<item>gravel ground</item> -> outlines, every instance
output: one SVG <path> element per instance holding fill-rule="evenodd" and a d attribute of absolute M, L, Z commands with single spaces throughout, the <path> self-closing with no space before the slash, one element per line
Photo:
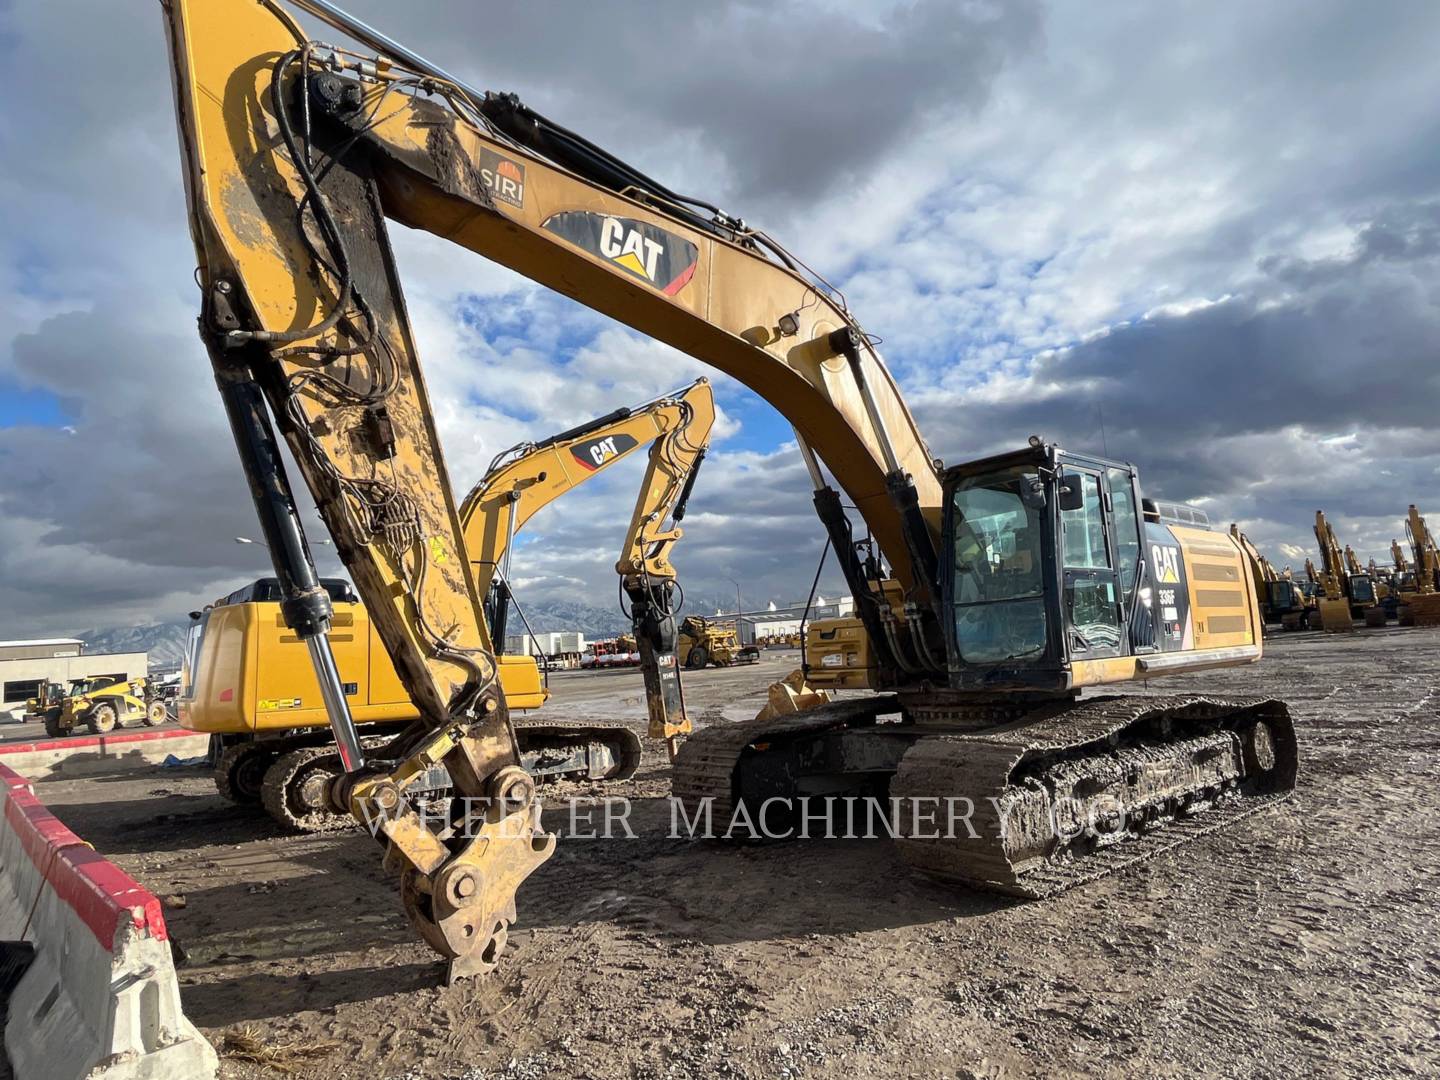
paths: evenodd
<path fill-rule="evenodd" d="M 243 1026 L 271 1044 L 321 1045 L 324 1055 L 297 1065 L 298 1076 L 386 1080 L 444 1078 L 925 1077 L 1434 1076 L 1440 1068 L 1440 632 L 1390 628 L 1337 638 L 1314 634 L 1277 637 L 1259 666 L 1154 682 L 1153 691 L 1275 696 L 1290 702 L 1301 741 L 1301 784 L 1290 803 L 1130 871 L 1040 903 L 1015 903 L 915 879 L 884 841 L 818 841 L 733 848 L 669 837 L 668 781 L 660 746 L 650 743 L 641 773 L 615 793 L 632 799 L 635 840 L 570 840 L 524 885 L 506 962 L 491 979 L 444 988 L 439 965 L 411 933 L 367 835 L 282 836 L 259 814 L 226 804 L 194 769 L 45 784 L 40 793 L 69 825 L 165 899 L 172 931 L 189 955 L 181 974 L 186 1011 L 215 1041 Z M 791 669 L 791 658 L 772 655 L 758 667 L 705 673 L 686 682 L 692 711 L 705 723 L 753 716 L 768 682 Z M 561 675 L 546 716 L 641 722 L 643 703 L 634 673 Z M 224 1077 L 279 1076 L 275 1071 L 227 1059 Z M 566 831 L 566 813 L 554 809 L 546 823 Z"/>

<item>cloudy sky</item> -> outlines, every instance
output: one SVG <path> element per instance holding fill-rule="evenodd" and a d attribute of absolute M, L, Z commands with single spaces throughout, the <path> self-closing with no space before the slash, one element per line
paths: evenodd
<path fill-rule="evenodd" d="M 1150 494 L 1203 504 L 1219 522 L 1237 521 L 1280 563 L 1304 563 L 1314 510 L 1324 507 L 1363 556 L 1383 557 L 1411 500 L 1438 516 L 1440 288 L 1440 6 L 1426 3 L 883 3 L 415 3 L 348 0 L 352 10 L 478 86 L 507 90 L 662 179 L 767 229 L 841 286 L 859 318 L 876 334 L 935 452 L 951 462 L 1020 444 L 1031 432 L 1138 462 Z M 194 323 L 197 307 L 159 5 L 150 0 L 87 4 L 86 15 L 44 0 L 0 0 L 0 53 L 17 106 L 0 115 L 0 638 L 169 619 L 266 570 L 263 549 L 233 543 L 258 530 Z M 456 484 L 469 486 L 497 450 L 690 382 L 703 367 L 478 258 L 397 226 L 396 245 Z M 735 383 L 718 379 L 722 418 L 675 558 L 693 596 L 722 598 L 741 580 L 746 604 L 804 597 L 821 543 L 803 471 L 778 414 Z M 536 517 L 515 562 L 523 597 L 614 603 L 613 566 L 639 472 L 637 461 Z"/>

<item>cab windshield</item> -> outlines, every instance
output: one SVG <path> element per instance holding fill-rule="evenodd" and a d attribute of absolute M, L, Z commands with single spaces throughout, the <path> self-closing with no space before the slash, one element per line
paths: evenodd
<path fill-rule="evenodd" d="M 1350 579 L 1352 601 L 1362 604 L 1374 603 L 1376 595 L 1373 582 L 1368 576 L 1360 575 L 1353 575 Z"/>
<path fill-rule="evenodd" d="M 1280 580 L 1268 582 L 1269 602 L 1271 607 L 1278 611 L 1288 611 L 1293 608 L 1297 589 L 1295 583 L 1289 580 Z"/>
<path fill-rule="evenodd" d="M 1034 468 L 1019 467 L 962 479 L 952 495 L 955 632 L 960 657 L 965 663 L 990 664 L 1037 656 L 1043 652 L 1047 641 L 1041 528 L 1045 502 L 1042 485 Z"/>

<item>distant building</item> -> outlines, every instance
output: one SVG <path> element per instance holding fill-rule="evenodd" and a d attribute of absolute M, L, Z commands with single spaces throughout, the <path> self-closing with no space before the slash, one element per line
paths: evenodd
<path fill-rule="evenodd" d="M 72 678 L 113 677 L 118 681 L 127 681 L 147 676 L 147 652 L 85 654 L 84 641 L 65 638 L 7 641 L 0 641 L 0 720 L 21 720 L 23 716 L 26 700 L 36 695 L 47 680 L 67 685 Z"/>
<path fill-rule="evenodd" d="M 528 634 L 507 636 L 505 642 L 505 653 L 512 655 L 527 655 L 542 656 L 564 667 L 577 665 L 586 648 L 586 638 L 582 632 L 539 632 L 532 637 Z"/>
<path fill-rule="evenodd" d="M 755 644 L 770 638 L 783 638 L 800 633 L 802 622 L 843 617 L 853 614 L 854 604 L 849 596 L 828 600 L 818 595 L 807 616 L 804 600 L 784 606 L 770 602 L 765 610 L 740 612 L 718 612 L 712 617 L 715 621 L 735 623 L 742 644 Z"/>

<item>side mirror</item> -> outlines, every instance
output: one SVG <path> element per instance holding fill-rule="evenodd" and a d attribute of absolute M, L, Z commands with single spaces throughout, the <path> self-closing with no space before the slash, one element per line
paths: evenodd
<path fill-rule="evenodd" d="M 1072 511 L 1081 509 L 1084 505 L 1084 498 L 1083 477 L 1078 474 L 1062 474 L 1058 491 L 1058 503 L 1061 511 Z"/>

